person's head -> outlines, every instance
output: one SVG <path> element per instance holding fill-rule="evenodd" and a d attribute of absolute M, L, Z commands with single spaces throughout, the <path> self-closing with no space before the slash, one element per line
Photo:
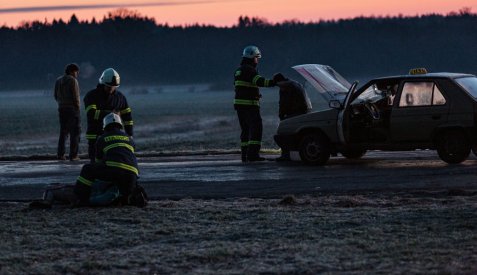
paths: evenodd
<path fill-rule="evenodd" d="M 262 58 L 261 57 L 261 53 L 257 46 L 250 45 L 250 46 L 245 47 L 242 54 L 242 57 L 245 58 L 252 60 L 256 64 L 258 64 L 258 59 Z"/>
<path fill-rule="evenodd" d="M 287 79 L 284 75 L 280 73 L 276 73 L 273 77 L 273 81 L 276 83 L 283 82 L 281 81 L 286 81 Z"/>
<path fill-rule="evenodd" d="M 77 77 L 79 72 L 79 66 L 75 63 L 71 63 L 67 65 L 66 64 L 65 70 L 65 74 L 69 75 L 73 75 L 73 76 Z"/>
<path fill-rule="evenodd" d="M 115 92 L 116 88 L 120 86 L 120 77 L 118 73 L 113 68 L 109 68 L 105 70 L 104 70 L 100 78 L 99 79 L 99 84 L 103 84 L 105 91 L 106 91 L 110 93 Z"/>
<path fill-rule="evenodd" d="M 105 131 L 109 131 L 115 129 L 121 129 L 123 128 L 123 124 L 121 118 L 118 114 L 114 113 L 109 113 L 111 114 L 106 115 L 103 120 L 103 128 Z"/>

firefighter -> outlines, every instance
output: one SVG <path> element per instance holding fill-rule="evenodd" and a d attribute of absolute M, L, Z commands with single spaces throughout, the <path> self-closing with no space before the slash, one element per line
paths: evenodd
<path fill-rule="evenodd" d="M 261 95 L 258 87 L 272 87 L 276 85 L 273 80 L 266 79 L 258 73 L 257 68 L 258 62 L 261 57 L 261 53 L 257 46 L 248 46 L 243 49 L 242 60 L 240 66 L 235 72 L 234 82 L 235 92 L 234 108 L 237 113 L 241 129 L 241 156 L 242 162 L 251 161 L 249 162 L 266 160 L 259 155 L 262 138 L 262 119 L 260 113 L 260 106 L 259 102 Z"/>
<path fill-rule="evenodd" d="M 286 78 L 282 73 L 278 73 L 273 76 L 274 81 L 279 88 L 279 119 L 282 120 L 287 119 L 292 117 L 310 112 L 312 108 L 311 102 L 304 88 L 301 84 L 296 81 Z M 275 159 L 277 161 L 291 161 L 290 153 L 287 149 L 281 148 L 281 156 Z"/>
<path fill-rule="evenodd" d="M 133 123 L 132 114 L 126 98 L 121 92 L 117 90 L 120 84 L 120 76 L 113 68 L 109 68 L 104 70 L 100 78 L 97 87 L 86 94 L 84 98 L 84 102 L 87 118 L 87 128 L 86 137 L 88 141 L 88 153 L 91 163 L 94 163 L 95 159 L 95 146 L 97 138 L 103 133 L 102 121 L 105 116 L 113 112 L 119 114 L 124 124 L 124 129 L 128 136 L 133 137 Z"/>
<path fill-rule="evenodd" d="M 78 205 L 90 205 L 90 200 L 93 183 L 97 180 L 113 183 L 117 185 L 120 194 L 119 199 L 122 204 L 130 204 L 131 195 L 137 186 L 138 170 L 137 160 L 134 153 L 135 144 L 131 137 L 123 131 L 123 124 L 120 116 L 115 113 L 110 113 L 103 118 L 104 134 L 97 139 L 96 148 L 96 156 L 97 161 L 94 163 L 85 164 L 82 168 L 80 175 L 77 180 L 74 190 Z"/>

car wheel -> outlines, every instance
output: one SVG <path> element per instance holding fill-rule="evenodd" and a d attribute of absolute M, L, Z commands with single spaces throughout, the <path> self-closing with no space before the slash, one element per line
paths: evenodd
<path fill-rule="evenodd" d="M 359 159 L 366 154 L 366 150 L 364 149 L 352 148 L 354 149 L 349 149 L 341 151 L 341 153 L 345 158 L 350 159 Z"/>
<path fill-rule="evenodd" d="M 467 159 L 470 153 L 471 147 L 463 132 L 459 131 L 449 131 L 444 133 L 438 138 L 437 143 L 437 151 L 440 158 L 444 161 L 448 163 L 453 164 L 460 163 Z"/>
<path fill-rule="evenodd" d="M 315 165 L 323 165 L 329 160 L 330 154 L 329 143 L 325 136 L 318 134 L 306 134 L 302 139 L 300 144 L 300 148 L 299 152 L 301 160 L 305 163 Z"/>

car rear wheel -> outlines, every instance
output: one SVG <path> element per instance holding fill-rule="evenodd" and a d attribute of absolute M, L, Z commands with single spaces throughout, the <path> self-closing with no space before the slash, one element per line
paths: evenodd
<path fill-rule="evenodd" d="M 437 151 L 440 158 L 444 161 L 448 163 L 453 164 L 460 163 L 467 159 L 469 155 L 471 150 L 471 146 L 467 139 L 462 131 L 449 131 L 444 133 L 438 138 L 437 143 Z"/>
<path fill-rule="evenodd" d="M 299 153 L 302 161 L 307 164 L 316 165 L 323 165 L 330 159 L 330 154 L 329 143 L 325 136 L 318 134 L 307 134 L 301 140 Z"/>
<path fill-rule="evenodd" d="M 352 149 L 348 149 L 341 151 L 341 153 L 345 158 L 350 159 L 359 159 L 366 154 L 366 150 L 365 149 L 353 148 Z"/>

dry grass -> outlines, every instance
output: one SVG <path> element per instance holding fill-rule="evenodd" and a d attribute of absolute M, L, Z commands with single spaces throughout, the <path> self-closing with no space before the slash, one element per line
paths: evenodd
<path fill-rule="evenodd" d="M 0 273 L 22 274 L 85 273 L 130 274 L 208 273 L 229 274 L 288 273 L 313 274 L 321 272 L 332 273 L 410 273 L 475 274 L 477 270 L 477 195 L 472 192 L 438 194 L 382 194 L 328 195 L 309 197 L 288 196 L 277 200 L 252 199 L 155 201 L 143 209 L 131 207 L 117 208 L 55 208 L 51 210 L 30 210 L 25 203 L 2 203 L 0 210 L 1 216 Z"/>

